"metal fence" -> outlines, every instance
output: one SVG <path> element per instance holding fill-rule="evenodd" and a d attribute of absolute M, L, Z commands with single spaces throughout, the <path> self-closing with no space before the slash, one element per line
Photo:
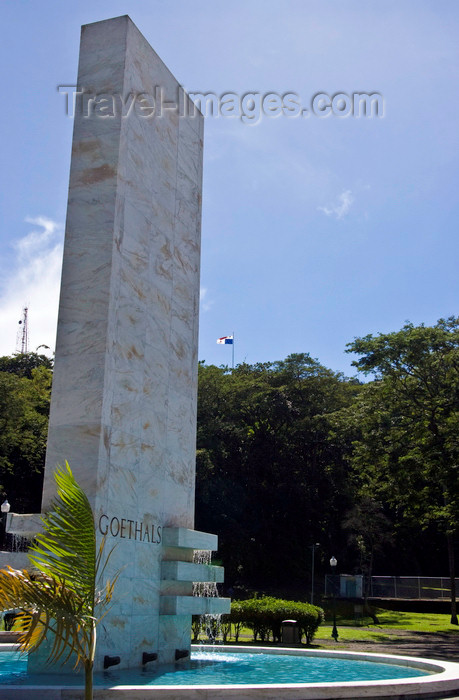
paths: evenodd
<path fill-rule="evenodd" d="M 377 598 L 425 599 L 447 599 L 451 597 L 450 579 L 445 577 L 402 577 L 380 576 L 372 576 L 370 582 L 370 596 Z M 459 594 L 459 578 L 455 579 L 456 594 Z"/>
<path fill-rule="evenodd" d="M 372 576 L 370 580 L 369 597 L 374 598 L 409 599 L 446 600 L 450 598 L 451 594 L 449 577 L 416 577 Z M 332 575 L 325 575 L 325 595 L 341 598 L 362 598 L 365 584 L 362 576 Z M 459 578 L 455 579 L 456 593 L 459 597 Z"/>

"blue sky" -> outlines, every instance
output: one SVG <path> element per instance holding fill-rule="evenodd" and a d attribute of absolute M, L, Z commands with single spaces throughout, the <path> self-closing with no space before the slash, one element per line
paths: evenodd
<path fill-rule="evenodd" d="M 248 0 L 225 3 L 220 0 L 126 0 L 61 2 L 4 0 L 0 5 L 0 56 L 2 68 L 2 142 L 0 250 L 0 354 L 13 354 L 22 306 L 29 304 L 30 349 L 43 343 L 54 346 L 72 128 L 56 85 L 76 83 L 80 25 L 127 13 L 184 87 L 190 92 L 284 94 L 294 92 L 306 107 L 316 93 L 380 93 L 384 99 L 383 118 L 264 116 L 254 125 L 235 117 L 207 117 L 205 126 L 200 333 L 199 358 L 213 364 L 231 363 L 231 347 L 216 344 L 217 337 L 235 333 L 235 362 L 278 361 L 293 352 L 308 352 L 333 370 L 355 374 L 344 346 L 356 336 L 397 330 L 406 322 L 433 324 L 438 318 L 458 314 L 458 69 L 459 3 L 445 0 L 370 3 L 365 0 Z"/>

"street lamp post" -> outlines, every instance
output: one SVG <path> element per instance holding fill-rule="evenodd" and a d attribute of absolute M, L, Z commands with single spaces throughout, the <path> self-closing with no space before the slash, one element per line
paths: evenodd
<path fill-rule="evenodd" d="M 320 546 L 320 544 L 318 543 L 313 543 L 310 547 L 312 551 L 312 562 L 311 571 L 312 569 L 311 578 L 311 604 L 314 604 L 314 580 L 315 558 L 315 548 Z"/>
<path fill-rule="evenodd" d="M 10 505 L 6 497 L 4 501 L 0 506 L 1 514 L 1 544 L 3 545 L 5 541 L 6 537 L 7 514 L 9 513 L 10 509 Z"/>
<path fill-rule="evenodd" d="M 332 579 L 333 601 L 333 627 L 331 635 L 334 638 L 335 642 L 337 641 L 339 636 L 336 624 L 336 598 L 335 587 L 333 577 Z M 333 555 L 330 560 L 330 564 L 332 571 L 332 575 L 334 574 L 337 564 L 337 560 Z"/>

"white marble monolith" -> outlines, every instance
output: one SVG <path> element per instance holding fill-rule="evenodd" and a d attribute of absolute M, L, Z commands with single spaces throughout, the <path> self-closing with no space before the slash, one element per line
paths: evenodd
<path fill-rule="evenodd" d="M 47 509 L 55 493 L 54 468 L 67 460 L 94 507 L 98 538 L 107 535 L 107 550 L 116 544 L 107 575 L 124 567 L 116 587 L 114 603 L 98 632 L 96 668 L 101 669 L 105 655 L 120 655 L 122 667 L 140 666 L 143 652 L 157 653 L 159 662 L 174 661 L 176 650 L 190 649 L 191 612 L 200 612 L 199 602 L 190 600 L 193 575 L 181 573 L 188 568 L 167 564 L 161 574 L 161 561 L 191 561 L 193 548 L 216 548 L 216 537 L 193 531 L 194 503 L 198 324 L 203 120 L 178 83 L 129 18 L 125 16 L 82 27 L 77 90 L 75 94 L 75 117 L 57 339 L 42 511 Z M 39 653 L 30 657 L 34 671 L 44 661 Z M 222 601 L 219 609 L 226 611 L 229 605 Z"/>

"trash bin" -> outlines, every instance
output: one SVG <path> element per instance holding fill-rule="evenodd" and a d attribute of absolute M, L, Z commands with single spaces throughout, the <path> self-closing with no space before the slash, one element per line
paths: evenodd
<path fill-rule="evenodd" d="M 283 644 L 300 644 L 300 639 L 299 628 L 296 620 L 284 620 L 281 625 L 281 638 Z"/>

